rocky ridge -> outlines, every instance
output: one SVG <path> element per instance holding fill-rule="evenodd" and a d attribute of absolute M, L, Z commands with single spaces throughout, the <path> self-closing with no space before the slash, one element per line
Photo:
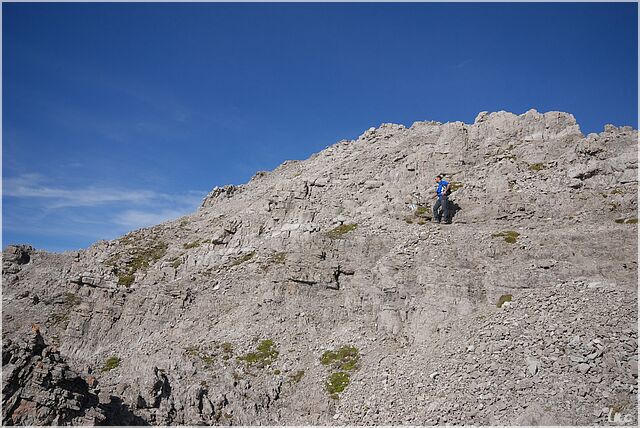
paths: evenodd
<path fill-rule="evenodd" d="M 479 114 L 474 124 L 417 122 L 409 128 L 389 123 L 367 131 L 356 140 L 344 140 L 303 161 L 288 161 L 271 172 L 258 172 L 248 184 L 213 189 L 196 213 L 73 253 L 54 254 L 14 245 L 3 251 L 3 370 L 5 349 L 28 333 L 35 323 L 46 340 L 59 347 L 61 359 L 94 384 L 85 394 L 94 414 L 92 423 L 163 424 L 606 424 L 613 415 L 637 415 L 637 130 L 607 125 L 602 133 L 584 136 L 570 113 L 531 111 L 518 115 L 505 112 Z M 445 173 L 456 189 L 451 197 L 456 209 L 451 227 L 430 223 L 434 174 Z M 3 403 L 36 402 L 17 390 L 3 394 Z M 51 423 L 52 419 L 18 418 L 10 411 L 2 418 L 15 423 Z M 89 423 L 87 419 L 66 418 L 63 423 Z"/>

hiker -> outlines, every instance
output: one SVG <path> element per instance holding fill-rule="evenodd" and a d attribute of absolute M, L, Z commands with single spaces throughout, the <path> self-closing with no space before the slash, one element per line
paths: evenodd
<path fill-rule="evenodd" d="M 449 213 L 448 199 L 449 189 L 450 184 L 442 178 L 445 176 L 441 174 L 435 177 L 435 181 L 437 184 L 435 198 L 436 196 L 437 200 L 433 207 L 433 216 L 435 223 L 440 223 L 442 218 L 444 224 L 450 224 Z"/>

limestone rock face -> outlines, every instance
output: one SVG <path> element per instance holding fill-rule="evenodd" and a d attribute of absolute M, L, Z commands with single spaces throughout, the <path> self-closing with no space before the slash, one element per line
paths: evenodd
<path fill-rule="evenodd" d="M 42 337 L 36 327 L 26 343 L 15 343 L 10 340 L 3 341 L 3 425 L 96 425 L 107 421 L 103 410 L 98 408 L 98 397 L 89 391 L 89 385 L 65 364 L 60 354 L 55 348 L 46 346 Z"/>
<path fill-rule="evenodd" d="M 52 254 L 25 246 L 11 246 L 3 251 L 3 339 L 12 345 L 29 336 L 31 323 L 37 323 L 46 341 L 57 344 L 60 356 L 91 386 L 86 403 L 73 413 L 24 405 L 3 416 L 7 423 L 230 424 L 348 425 L 443 424 L 604 424 L 616 415 L 637 425 L 637 130 L 608 125 L 602 133 L 583 136 L 572 114 L 529 111 L 520 115 L 504 112 L 480 113 L 473 124 L 417 122 L 410 127 L 388 123 L 368 130 L 354 140 L 343 140 L 303 161 L 287 161 L 271 172 L 259 172 L 246 184 L 213 189 L 195 213 L 72 253 Z M 444 173 L 451 184 L 452 225 L 431 223 L 435 175 Z M 31 381 L 13 376 L 15 386 L 2 393 L 6 404 Z M 105 417 L 87 416 L 86 405 Z"/>

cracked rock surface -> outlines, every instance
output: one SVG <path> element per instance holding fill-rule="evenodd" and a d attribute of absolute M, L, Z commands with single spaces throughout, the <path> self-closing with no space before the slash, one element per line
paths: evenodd
<path fill-rule="evenodd" d="M 8 246 L 3 252 L 3 420 L 5 424 L 112 424 L 309 425 L 462 424 L 503 425 L 608 424 L 615 415 L 637 425 L 637 130 L 607 125 L 603 132 L 584 136 L 570 113 L 530 111 L 520 115 L 504 112 L 480 113 L 473 124 L 417 122 L 410 127 L 388 123 L 368 130 L 355 140 L 342 140 L 304 161 L 287 161 L 271 172 L 258 172 L 247 184 L 213 189 L 196 212 L 176 220 L 134 231 L 114 241 L 99 241 L 83 251 L 54 254 L 23 245 Z M 452 184 L 453 225 L 431 223 L 435 174 L 445 173 Z"/>

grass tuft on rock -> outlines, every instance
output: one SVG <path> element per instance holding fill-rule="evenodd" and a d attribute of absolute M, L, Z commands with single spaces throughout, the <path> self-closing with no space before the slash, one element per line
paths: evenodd
<path fill-rule="evenodd" d="M 135 272 L 146 269 L 159 260 L 166 254 L 168 246 L 165 242 L 158 242 L 143 246 L 137 246 L 129 249 L 129 254 L 130 258 L 124 263 L 121 262 L 122 254 L 110 259 L 107 264 L 115 266 L 118 279 L 118 284 L 128 287 L 135 281 Z M 136 241 L 124 240 L 122 241 L 129 244 Z"/>
<path fill-rule="evenodd" d="M 504 238 L 504 241 L 508 243 L 512 244 L 516 242 L 519 235 L 520 235 L 518 232 L 514 231 L 504 231 L 502 232 L 498 232 L 491 235 L 492 238 Z"/>
<path fill-rule="evenodd" d="M 290 382 L 295 383 L 299 383 L 303 376 L 304 376 L 305 372 L 304 370 L 300 370 L 295 373 L 289 376 L 290 380 Z"/>
<path fill-rule="evenodd" d="M 80 297 L 75 294 L 71 292 L 65 292 L 64 294 L 65 306 L 69 308 L 79 305 L 82 301 Z"/>
<path fill-rule="evenodd" d="M 198 247 L 202 244 L 202 242 L 198 240 L 194 241 L 189 243 L 183 244 L 183 248 L 186 249 L 190 249 Z"/>
<path fill-rule="evenodd" d="M 128 287 L 133 284 L 135 280 L 135 276 L 133 274 L 125 273 L 124 274 L 118 275 L 118 285 L 122 285 Z"/>
<path fill-rule="evenodd" d="M 339 393 L 343 392 L 348 385 L 350 381 L 350 377 L 348 373 L 341 371 L 330 374 L 328 379 L 325 385 L 326 390 L 331 398 L 337 400 L 339 397 Z"/>
<path fill-rule="evenodd" d="M 235 259 L 230 263 L 230 267 L 232 267 L 237 266 L 246 262 L 252 259 L 255 255 L 255 250 L 251 252 L 247 253 Z"/>
<path fill-rule="evenodd" d="M 277 359 L 279 352 L 272 339 L 267 339 L 260 342 L 257 347 L 257 351 L 248 353 L 242 356 L 238 356 L 237 360 L 245 362 L 249 366 L 255 366 L 261 368 L 269 366 Z"/>
<path fill-rule="evenodd" d="M 327 232 L 327 236 L 332 239 L 341 239 L 348 233 L 356 229 L 358 225 L 355 223 L 352 223 L 348 224 L 343 224 Z"/>
<path fill-rule="evenodd" d="M 623 219 L 616 219 L 615 222 L 619 224 L 636 224 L 638 223 L 638 219 L 636 218 L 625 218 L 627 219 L 621 218 Z"/>
<path fill-rule="evenodd" d="M 113 356 L 108 358 L 107 359 L 101 371 L 103 372 L 107 372 L 112 370 L 118 367 L 120 363 L 120 359 L 117 357 Z"/>
<path fill-rule="evenodd" d="M 496 305 L 499 309 L 500 308 L 502 307 L 504 303 L 513 301 L 512 300 L 512 295 L 510 294 L 505 294 L 500 297 Z"/>
<path fill-rule="evenodd" d="M 450 182 L 449 184 L 449 188 L 452 193 L 458 190 L 463 187 L 463 183 L 461 182 Z"/>
<path fill-rule="evenodd" d="M 337 349 L 325 351 L 321 357 L 320 360 L 323 365 L 329 366 L 335 369 L 348 371 L 357 368 L 360 358 L 358 348 L 351 346 L 343 346 Z"/>

